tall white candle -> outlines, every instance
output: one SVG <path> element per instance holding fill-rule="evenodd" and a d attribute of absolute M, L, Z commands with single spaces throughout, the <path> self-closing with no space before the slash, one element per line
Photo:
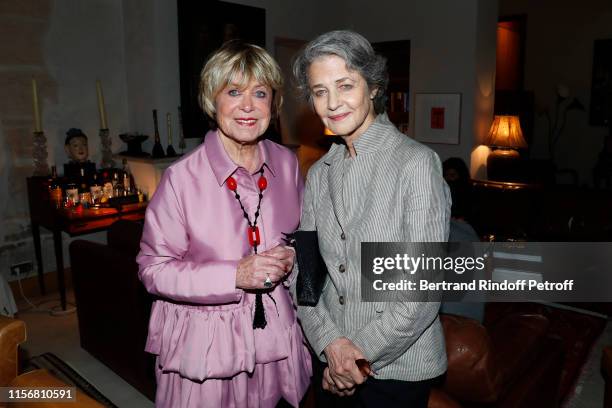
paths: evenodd
<path fill-rule="evenodd" d="M 98 100 L 98 104 L 100 120 L 100 128 L 103 129 L 108 129 L 107 124 L 105 108 L 104 101 L 103 93 L 102 92 L 101 81 L 97 80 L 96 83 L 97 96 Z"/>
<path fill-rule="evenodd" d="M 35 132 L 41 132 L 42 130 L 40 114 L 39 110 L 39 106 L 37 90 L 37 85 L 36 81 L 33 77 L 32 79 L 32 83 L 33 103 L 33 108 L 35 127 Z"/>

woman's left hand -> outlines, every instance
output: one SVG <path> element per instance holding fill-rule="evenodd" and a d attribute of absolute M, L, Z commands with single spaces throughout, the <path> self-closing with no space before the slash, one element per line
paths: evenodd
<path fill-rule="evenodd" d="M 350 396 L 354 394 L 356 387 L 354 387 L 347 389 L 341 390 L 336 387 L 335 383 L 330 374 L 329 367 L 325 367 L 323 375 L 322 386 L 323 389 L 333 394 L 340 396 Z"/>
<path fill-rule="evenodd" d="M 367 380 L 367 376 L 362 373 L 356 363 L 357 360 L 365 358 L 362 352 L 352 341 L 345 337 L 341 337 L 332 341 L 324 350 L 328 365 L 330 378 L 335 385 L 338 391 L 348 391 Z"/>
<path fill-rule="evenodd" d="M 281 245 L 278 245 L 261 253 L 262 255 L 269 256 L 281 261 L 285 266 L 285 275 L 291 271 L 293 267 L 295 255 L 293 248 Z"/>

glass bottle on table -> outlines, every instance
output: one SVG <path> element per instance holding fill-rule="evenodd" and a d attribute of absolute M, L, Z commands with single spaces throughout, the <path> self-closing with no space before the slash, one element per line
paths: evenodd
<path fill-rule="evenodd" d="M 102 187 L 103 191 L 103 196 L 101 200 L 101 202 L 105 202 L 109 199 L 113 197 L 113 187 L 112 180 L 110 174 L 108 170 L 103 171 L 103 183 Z"/>
<path fill-rule="evenodd" d="M 85 174 L 85 170 L 82 166 L 80 169 L 79 184 L 79 201 L 81 205 L 85 208 L 89 208 L 91 204 L 91 195 L 87 178 Z"/>
<path fill-rule="evenodd" d="M 79 185 L 74 179 L 70 179 L 67 184 L 65 188 L 66 197 L 65 201 L 65 205 L 67 208 L 74 207 L 79 204 Z"/>
<path fill-rule="evenodd" d="M 54 164 L 51 168 L 51 176 L 49 180 L 49 195 L 51 203 L 54 208 L 58 209 L 62 207 L 63 191 L 58 179 L 57 174 L 57 169 Z"/>
<path fill-rule="evenodd" d="M 132 175 L 128 164 L 127 159 L 123 158 L 123 182 L 124 194 L 126 195 L 130 195 L 134 194 L 134 185 Z"/>
<path fill-rule="evenodd" d="M 100 204 L 101 199 L 103 195 L 102 185 L 98 182 L 98 174 L 94 172 L 92 181 L 89 187 L 90 192 L 91 196 L 91 201 L 93 205 L 97 205 Z"/>
<path fill-rule="evenodd" d="M 132 194 L 131 185 L 129 174 L 124 172 L 123 175 L 123 181 L 124 195 L 130 195 Z"/>
<path fill-rule="evenodd" d="M 120 171 L 115 171 L 113 174 L 113 179 L 112 183 L 113 189 L 113 197 L 121 197 L 125 194 L 124 193 L 123 183 L 119 176 Z"/>

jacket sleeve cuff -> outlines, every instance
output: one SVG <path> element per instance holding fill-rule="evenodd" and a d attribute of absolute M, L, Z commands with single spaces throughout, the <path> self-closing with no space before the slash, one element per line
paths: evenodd
<path fill-rule="evenodd" d="M 236 287 L 237 261 L 214 261 L 207 262 L 203 268 L 207 270 L 197 274 L 197 281 L 194 287 L 203 289 L 200 294 L 194 294 L 196 298 L 195 301 L 199 303 L 208 304 L 239 302 L 242 297 L 243 291 Z"/>
<path fill-rule="evenodd" d="M 302 306 L 298 307 L 298 314 L 305 334 L 316 355 L 320 358 L 324 358 L 323 351 L 332 341 L 343 336 L 339 330 L 329 317 L 325 309 L 320 310 L 322 298 L 318 305 L 314 307 Z"/>
<path fill-rule="evenodd" d="M 283 285 L 288 288 L 289 288 L 293 285 L 297 278 L 298 273 L 297 266 L 298 265 L 294 265 L 294 266 L 287 276 L 285 280 L 283 281 Z"/>
<path fill-rule="evenodd" d="M 349 338 L 362 352 L 367 360 L 371 363 L 372 367 L 377 372 L 382 366 L 378 360 L 378 355 L 374 352 L 377 348 L 372 342 L 368 342 L 364 337 L 358 334 L 355 338 L 351 339 Z M 378 348 L 383 346 L 379 345 Z"/>
<path fill-rule="evenodd" d="M 328 330 L 322 330 L 319 334 L 315 341 L 311 343 L 315 352 L 319 358 L 325 360 L 324 349 L 335 340 L 343 336 L 334 325 Z"/>

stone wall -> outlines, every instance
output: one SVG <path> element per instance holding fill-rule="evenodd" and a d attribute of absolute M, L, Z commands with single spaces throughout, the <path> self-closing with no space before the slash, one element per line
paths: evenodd
<path fill-rule="evenodd" d="M 11 280 L 9 266 L 15 263 L 34 260 L 26 192 L 26 177 L 33 174 L 32 146 L 34 125 L 33 118 L 31 79 L 36 77 L 43 130 L 47 139 L 48 163 L 57 165 L 60 172 L 67 159 L 63 147 L 65 132 L 71 127 L 79 127 L 89 136 L 90 160 L 100 163 L 99 120 L 95 84 L 96 79 L 102 80 L 113 149 L 116 153 L 124 147 L 117 135 L 128 130 L 127 99 L 123 33 L 122 0 L 3 0 L 0 5 L 0 90 L 0 144 L 5 147 L 0 152 L 0 273 Z M 52 241 L 49 232 L 42 228 L 44 269 L 48 271 L 56 270 Z M 104 234 L 87 235 L 87 239 L 104 240 Z M 68 261 L 67 251 L 69 240 L 64 234 L 65 261 Z"/>
<path fill-rule="evenodd" d="M 0 2 L 0 53 L 0 143 L 4 148 L 0 152 L 0 273 L 7 275 L 10 264 L 31 258 L 31 239 L 27 206 L 25 178 L 33 173 L 32 153 L 33 131 L 34 127 L 31 82 L 32 77 L 37 79 L 39 93 L 48 101 L 57 101 L 57 83 L 49 74 L 45 65 L 44 50 L 44 39 L 49 27 L 49 17 L 53 3 L 51 0 L 15 0 Z"/>

